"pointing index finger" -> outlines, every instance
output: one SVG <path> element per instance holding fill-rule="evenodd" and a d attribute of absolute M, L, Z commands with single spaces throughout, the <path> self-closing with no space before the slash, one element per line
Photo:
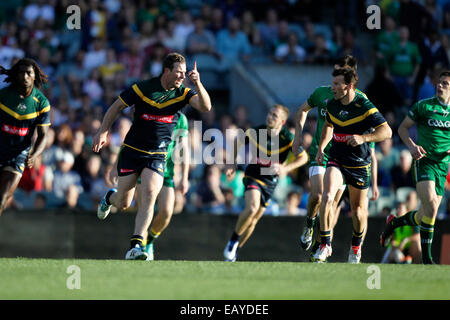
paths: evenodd
<path fill-rule="evenodd" d="M 197 65 L 195 60 L 194 63 L 193 70 L 197 71 Z"/>

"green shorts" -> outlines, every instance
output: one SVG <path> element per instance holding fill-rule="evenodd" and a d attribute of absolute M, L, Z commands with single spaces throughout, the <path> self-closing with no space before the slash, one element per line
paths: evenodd
<path fill-rule="evenodd" d="M 163 186 L 172 188 L 176 187 L 174 185 L 173 175 L 172 177 L 168 176 L 164 176 L 163 185 Z M 141 177 L 139 177 L 137 183 L 137 184 L 141 184 Z"/>
<path fill-rule="evenodd" d="M 438 162 L 425 157 L 418 160 L 413 160 L 413 165 L 412 169 L 413 179 L 416 184 L 421 181 L 435 181 L 436 195 L 443 196 L 445 192 L 445 183 L 449 165 L 443 162 Z"/>

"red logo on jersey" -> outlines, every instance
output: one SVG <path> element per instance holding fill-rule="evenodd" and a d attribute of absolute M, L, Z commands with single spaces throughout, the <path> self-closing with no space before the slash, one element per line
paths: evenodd
<path fill-rule="evenodd" d="M 29 132 L 29 128 L 22 128 L 4 124 L 1 129 L 5 132 L 10 134 L 22 136 L 26 136 Z"/>
<path fill-rule="evenodd" d="M 134 172 L 134 170 L 130 169 L 122 169 L 121 168 L 120 173 L 127 173 Z"/>
<path fill-rule="evenodd" d="M 166 123 L 172 123 L 173 121 L 174 116 L 173 115 L 167 116 L 156 115 L 146 114 L 142 114 L 141 117 L 143 120 L 150 121 L 156 121 Z"/>
<path fill-rule="evenodd" d="M 351 135 L 349 134 L 345 134 L 333 133 L 333 140 L 337 142 L 346 142 Z"/>

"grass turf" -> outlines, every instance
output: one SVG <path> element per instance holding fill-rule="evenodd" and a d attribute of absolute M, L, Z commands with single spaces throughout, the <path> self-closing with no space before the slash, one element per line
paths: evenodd
<path fill-rule="evenodd" d="M 377 265 L 380 269 L 380 289 L 369 289 L 366 282 L 374 274 L 368 271 L 369 264 L 352 265 L 344 263 L 314 264 L 310 263 L 268 262 L 240 262 L 230 263 L 215 261 L 155 261 L 151 262 L 139 261 L 63 259 L 2 258 L 0 262 L 0 299 L 121 299 L 196 300 L 250 300 L 361 299 L 365 300 L 380 299 L 424 299 L 445 300 L 450 299 L 450 266 L 438 265 L 429 266 L 419 265 Z M 66 272 L 71 264 L 79 267 L 81 288 L 70 290 L 67 286 L 68 280 L 74 274 Z"/>

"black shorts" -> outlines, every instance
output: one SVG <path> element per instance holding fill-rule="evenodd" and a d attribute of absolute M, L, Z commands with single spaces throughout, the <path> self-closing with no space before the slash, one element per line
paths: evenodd
<path fill-rule="evenodd" d="M 261 206 L 266 207 L 267 207 L 271 198 L 276 187 L 276 183 L 273 183 L 259 179 L 247 176 L 245 176 L 243 180 L 244 185 L 245 187 L 245 191 L 253 189 L 256 189 L 260 191 L 261 195 L 261 203 L 260 201 Z"/>
<path fill-rule="evenodd" d="M 15 171 L 21 174 L 22 174 L 25 168 L 25 164 L 29 151 L 29 149 L 28 149 L 15 156 L 11 157 L 7 156 L 7 152 L 4 153 L 6 156 L 1 156 L 0 159 L 0 170 L 4 170 L 7 166 L 11 168 Z"/>
<path fill-rule="evenodd" d="M 370 184 L 371 170 L 371 164 L 365 166 L 357 167 L 349 167 L 340 165 L 336 162 L 331 159 L 327 163 L 327 167 L 335 167 L 339 169 L 343 176 L 345 184 L 350 185 L 358 189 L 365 189 L 369 188 Z"/>
<path fill-rule="evenodd" d="M 128 147 L 124 146 L 119 153 L 118 157 L 118 161 L 117 168 L 118 176 L 125 176 L 136 173 L 136 174 L 140 175 L 143 169 L 146 168 L 150 169 L 156 172 L 162 176 L 164 176 L 165 165 L 165 161 L 166 155 L 156 154 L 158 155 L 149 154 L 138 151 Z"/>

